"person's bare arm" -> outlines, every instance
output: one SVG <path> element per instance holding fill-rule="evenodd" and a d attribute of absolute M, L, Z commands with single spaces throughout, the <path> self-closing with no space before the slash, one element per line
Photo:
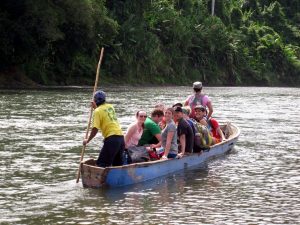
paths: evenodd
<path fill-rule="evenodd" d="M 98 129 L 94 127 L 93 127 L 89 136 L 88 139 L 84 139 L 83 141 L 83 145 L 85 145 L 89 143 L 96 135 L 98 133 Z"/>
<path fill-rule="evenodd" d="M 213 111 L 213 107 L 211 102 L 210 100 L 207 104 L 208 109 L 209 111 L 207 117 L 208 120 L 212 115 Z"/>
<path fill-rule="evenodd" d="M 126 147 L 129 147 L 127 145 L 129 141 L 133 135 L 136 128 L 135 126 L 131 126 L 128 130 L 124 137 Z"/>
<path fill-rule="evenodd" d="M 181 158 L 183 155 L 184 157 L 186 145 L 186 136 L 187 135 L 183 134 L 179 137 L 179 141 L 181 146 L 181 153 L 180 153 L 177 155 Z"/>
<path fill-rule="evenodd" d="M 200 120 L 199 123 L 207 127 L 208 125 L 207 120 L 203 118 L 203 119 Z"/>
<path fill-rule="evenodd" d="M 158 143 L 156 144 L 152 144 L 151 146 L 152 148 L 156 148 L 161 147 L 162 140 L 160 132 L 159 134 L 154 135 L 158 141 Z"/>
<path fill-rule="evenodd" d="M 166 145 L 164 150 L 164 154 L 167 158 L 170 151 L 171 145 L 171 144 L 175 131 L 169 131 L 167 135 Z"/>

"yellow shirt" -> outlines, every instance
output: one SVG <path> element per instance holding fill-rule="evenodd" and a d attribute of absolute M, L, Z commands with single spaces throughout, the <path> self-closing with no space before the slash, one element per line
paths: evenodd
<path fill-rule="evenodd" d="M 93 119 L 93 126 L 102 132 L 104 138 L 106 138 L 113 135 L 123 135 L 122 132 L 120 125 L 116 117 L 115 111 L 112 105 L 110 104 L 105 103 L 97 107 L 94 112 Z"/>

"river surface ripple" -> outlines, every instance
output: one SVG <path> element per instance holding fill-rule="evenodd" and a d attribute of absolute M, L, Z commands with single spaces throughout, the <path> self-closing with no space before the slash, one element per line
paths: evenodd
<path fill-rule="evenodd" d="M 205 87 L 204 92 L 208 93 L 214 104 L 214 115 L 220 122 L 233 121 L 241 130 L 241 135 L 233 152 L 199 167 L 193 168 L 147 182 L 127 187 L 108 190 L 104 189 L 96 190 L 83 188 L 81 184 L 76 184 L 75 179 L 82 147 L 81 143 L 85 133 L 91 95 L 91 89 L 8 90 L 0 90 L 0 175 L 0 224 L 7 224 L 300 224 L 300 200 L 299 196 L 300 182 L 300 88 L 228 87 Z M 135 88 L 131 87 L 103 88 L 107 93 L 108 101 L 114 105 L 124 131 L 133 120 L 136 109 L 145 109 L 148 113 L 157 102 L 164 102 L 168 106 L 183 100 L 191 91 L 190 87 Z M 101 136 L 97 136 L 87 148 L 85 158 L 92 156 L 97 158 Z"/>

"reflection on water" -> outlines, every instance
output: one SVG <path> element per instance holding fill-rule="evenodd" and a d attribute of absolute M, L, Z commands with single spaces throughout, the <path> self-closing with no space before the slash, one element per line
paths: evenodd
<path fill-rule="evenodd" d="M 240 138 L 233 152 L 202 167 L 193 168 L 147 182 L 122 188 L 93 190 L 82 188 L 82 184 L 76 184 L 75 180 L 81 148 L 81 142 L 85 134 L 91 91 L 86 89 L 0 91 L 0 205 L 0 223 L 17 224 L 189 224 L 298 224 L 300 211 L 299 189 L 300 185 L 299 169 L 300 151 L 300 115 L 298 111 L 300 107 L 300 88 L 243 88 L 211 87 L 204 90 L 211 96 L 214 106 L 214 116 L 221 121 L 232 121 L 240 127 L 242 131 Z M 118 89 L 107 88 L 108 101 L 114 104 L 124 131 L 133 120 L 136 109 L 144 109 L 148 111 L 158 102 L 164 102 L 168 105 L 184 100 L 190 91 L 190 87 L 137 88 L 123 87 Z M 85 157 L 96 156 L 102 139 L 99 135 L 86 149 Z"/>

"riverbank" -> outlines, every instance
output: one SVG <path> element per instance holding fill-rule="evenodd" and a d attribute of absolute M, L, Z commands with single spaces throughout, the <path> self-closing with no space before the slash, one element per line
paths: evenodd
<path fill-rule="evenodd" d="M 116 1 L 108 3 L 104 1 L 60 1 L 56 3 L 24 0 L 19 4 L 3 3 L 0 16 L 1 24 L 0 71 L 16 69 L 38 84 L 34 83 L 20 75 L 10 77 L 10 72 L 1 77 L 0 86 L 6 88 L 35 87 L 39 84 L 46 85 L 93 85 L 100 49 L 105 47 L 100 79 L 100 84 L 131 85 L 187 85 L 196 80 L 202 80 L 205 86 L 300 86 L 300 54 L 299 49 L 300 37 L 298 8 L 300 1 L 256 1 L 217 1 L 215 15 L 211 17 L 211 9 L 209 1 L 191 1 L 187 4 L 183 4 L 178 1 L 148 1 L 144 4 L 138 4 L 134 1 Z M 48 23 L 49 18 L 59 18 Z"/>
<path fill-rule="evenodd" d="M 11 71 L 0 72 L 0 89 L 64 89 L 68 88 L 69 89 L 78 88 L 83 89 L 90 88 L 94 86 L 94 80 L 74 81 L 66 84 L 60 85 L 61 84 L 43 85 L 38 83 L 32 80 L 24 73 L 15 69 L 9 70 Z M 128 82 L 124 78 L 124 80 L 108 77 L 103 77 L 99 80 L 98 87 L 116 87 L 116 86 L 120 87 L 124 86 L 141 87 L 141 86 L 148 87 L 159 87 L 174 86 L 178 86 L 179 84 L 167 83 L 169 84 L 153 83 L 141 83 L 138 80 L 136 83 Z M 223 87 L 233 86 L 240 87 L 266 87 L 265 83 L 261 84 L 253 84 L 233 85 L 207 84 L 203 82 L 205 87 L 214 87 L 218 86 Z M 283 84 L 284 85 L 270 85 L 267 87 L 300 87 L 295 84 L 291 86 Z M 190 86 L 193 81 L 183 83 L 179 86 Z"/>
<path fill-rule="evenodd" d="M 11 70 L 3 72 L 0 73 L 0 88 L 10 89 L 29 88 L 39 88 L 43 87 L 43 86 L 33 81 L 29 78 L 22 72 L 19 71 L 15 69 L 11 69 Z"/>

